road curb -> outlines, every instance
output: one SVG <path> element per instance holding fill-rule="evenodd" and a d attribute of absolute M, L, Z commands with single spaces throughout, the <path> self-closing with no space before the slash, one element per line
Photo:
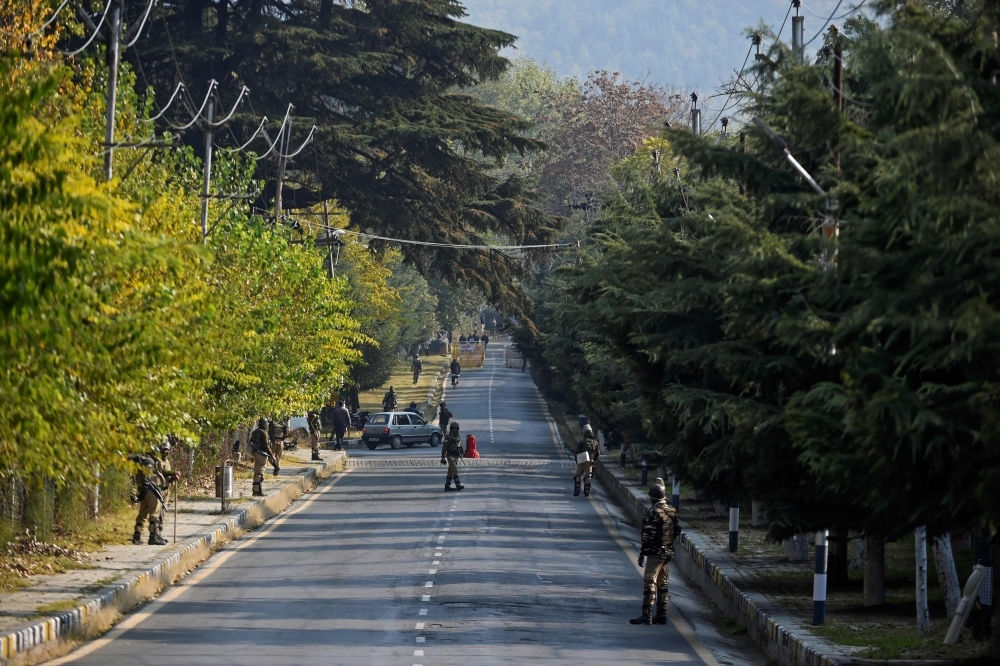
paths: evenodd
<path fill-rule="evenodd" d="M 0 637 L 0 664 L 32 664 L 58 656 L 60 642 L 85 639 L 102 633 L 112 626 L 121 615 L 153 598 L 163 587 L 168 586 L 201 564 L 219 547 L 279 514 L 296 499 L 316 486 L 322 480 L 344 466 L 347 453 L 340 451 L 321 466 L 310 469 L 295 482 L 289 483 L 260 500 L 251 503 L 214 530 L 195 539 L 159 563 L 137 573 L 128 581 L 114 585 L 71 610 L 58 613 Z"/>
<path fill-rule="evenodd" d="M 758 593 L 741 591 L 738 583 L 743 577 L 726 557 L 709 544 L 701 534 L 685 529 L 679 538 L 683 548 L 676 549 L 673 562 L 685 578 L 697 584 L 712 601 L 731 619 L 746 627 L 750 638 L 773 660 L 780 666 L 844 666 L 869 662 L 855 658 L 824 640 L 791 628 L 795 623 L 794 619 Z M 625 509 L 629 517 L 639 526 L 649 506 L 644 495 L 633 487 L 600 459 L 594 465 L 595 474 L 604 487 Z"/>

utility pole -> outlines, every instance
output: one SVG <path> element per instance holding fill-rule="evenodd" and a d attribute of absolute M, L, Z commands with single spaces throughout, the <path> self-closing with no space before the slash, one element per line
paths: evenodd
<path fill-rule="evenodd" d="M 690 112 L 691 116 L 691 128 L 694 134 L 701 135 L 701 110 L 697 107 L 698 99 L 698 93 L 691 93 L 690 97 L 691 99 L 691 108 Z"/>
<path fill-rule="evenodd" d="M 800 16 L 799 12 L 801 5 L 801 0 L 792 0 L 792 4 L 795 9 L 795 16 L 792 17 L 792 48 L 794 56 L 800 64 L 804 64 L 804 16 Z"/>
<path fill-rule="evenodd" d="M 282 191 L 287 159 L 285 156 L 291 139 L 291 126 L 292 122 L 291 115 L 289 114 L 287 126 L 278 139 L 279 151 L 279 161 L 277 179 L 277 187 L 275 197 L 275 223 L 277 224 L 280 219 L 282 211 Z"/>
<path fill-rule="evenodd" d="M 827 530 L 816 531 L 815 544 L 815 557 L 812 626 L 822 626 L 825 622 L 827 591 Z"/>
<path fill-rule="evenodd" d="M 214 114 L 214 100 L 210 97 L 207 104 L 206 120 L 203 125 L 204 139 L 203 184 L 201 213 L 202 243 L 207 245 L 208 227 L 208 218 L 210 194 L 210 185 L 212 162 L 212 155 L 214 132 L 213 122 Z"/>
<path fill-rule="evenodd" d="M 328 277 L 332 280 L 335 276 L 334 258 L 332 242 L 332 236 L 329 223 L 329 216 L 328 201 L 324 199 L 324 219 L 325 237 L 331 244 L 327 246 L 328 258 Z"/>
<path fill-rule="evenodd" d="M 113 174 L 113 150 L 115 124 L 116 102 L 120 48 L 122 5 L 121 0 L 117 0 L 112 10 L 111 23 L 108 44 L 108 60 L 109 70 L 108 93 L 106 109 L 105 160 L 105 177 L 107 181 L 111 181 Z"/>

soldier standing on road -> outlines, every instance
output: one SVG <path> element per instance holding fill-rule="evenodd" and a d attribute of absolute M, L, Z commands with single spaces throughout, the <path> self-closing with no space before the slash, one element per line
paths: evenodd
<path fill-rule="evenodd" d="M 270 448 L 273 459 L 273 464 L 277 468 L 283 454 L 284 442 L 287 432 L 287 427 L 286 423 L 280 420 L 270 420 L 268 424 L 268 434 L 270 442 Z M 277 469 L 276 469 L 273 475 L 277 476 Z"/>
<path fill-rule="evenodd" d="M 319 442 L 319 438 L 321 426 L 318 413 L 312 411 L 307 414 L 307 422 L 309 426 L 309 434 L 311 450 L 311 461 L 321 461 Z"/>
<path fill-rule="evenodd" d="M 398 404 L 398 397 L 393 386 L 390 386 L 389 390 L 384 397 L 382 403 L 383 407 L 383 411 L 392 412 L 396 411 Z"/>
<path fill-rule="evenodd" d="M 442 451 L 441 464 L 448 464 L 448 469 L 444 491 L 460 491 L 465 488 L 460 482 L 458 471 L 458 461 L 464 454 L 464 450 L 461 443 L 459 432 L 459 423 L 452 420 L 449 431 L 444 440 Z M 454 478 L 455 488 L 452 488 L 451 483 Z"/>
<path fill-rule="evenodd" d="M 419 355 L 415 355 L 411 365 L 411 369 L 413 374 L 413 383 L 417 384 L 420 375 L 422 371 L 423 364 L 421 359 L 420 359 Z"/>
<path fill-rule="evenodd" d="M 443 432 L 448 432 L 448 425 L 453 415 L 447 408 L 445 402 L 441 400 L 439 407 L 439 426 Z"/>
<path fill-rule="evenodd" d="M 130 454 L 127 459 L 142 466 L 136 475 L 139 506 L 132 542 L 135 546 L 141 544 L 143 523 L 148 520 L 149 530 L 148 545 L 166 545 L 167 541 L 162 536 L 162 512 L 164 504 L 163 493 L 170 482 L 176 479 L 176 473 L 171 470 L 164 451 L 169 452 L 169 443 L 165 443 L 162 447 L 155 449 L 151 455 Z"/>
<path fill-rule="evenodd" d="M 270 460 L 276 477 L 280 469 L 278 463 L 271 455 L 266 429 L 267 423 L 264 418 L 260 418 L 255 429 L 251 434 L 248 442 L 249 452 L 253 459 L 254 465 L 253 487 L 252 496 L 262 496 L 263 467 Z"/>
<path fill-rule="evenodd" d="M 590 424 L 585 424 L 584 429 L 584 435 L 576 450 L 577 458 L 577 465 L 574 477 L 574 496 L 580 496 L 581 480 L 583 483 L 584 495 L 589 498 L 591 490 L 594 464 L 602 452 L 599 441 L 596 437 Z M 587 460 L 581 461 L 580 456 L 583 452 L 587 454 Z"/>
<path fill-rule="evenodd" d="M 334 412 L 333 417 L 333 425 L 335 432 L 336 439 L 335 450 L 343 450 L 344 446 L 344 437 L 351 425 L 351 416 L 345 405 L 344 401 L 340 400 L 337 407 Z"/>
<path fill-rule="evenodd" d="M 638 562 L 641 567 L 645 558 L 643 601 L 642 613 L 639 617 L 630 619 L 630 624 L 666 624 L 666 608 L 668 600 L 669 563 L 674 553 L 674 542 L 680 531 L 677 512 L 666 500 L 666 489 L 662 479 L 657 479 L 649 486 L 649 495 L 653 503 L 644 516 L 642 524 L 640 553 Z M 656 611 L 655 619 L 653 615 L 654 603 Z"/>

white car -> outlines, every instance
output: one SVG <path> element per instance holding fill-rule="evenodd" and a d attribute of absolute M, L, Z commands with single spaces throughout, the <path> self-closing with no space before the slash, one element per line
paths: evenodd
<path fill-rule="evenodd" d="M 427 422 L 417 413 L 405 412 L 380 412 L 371 414 L 362 431 L 362 440 L 369 450 L 374 450 L 381 444 L 388 444 L 392 449 L 397 449 L 403 446 L 411 447 L 418 443 L 428 443 L 432 448 L 440 445 L 443 439 L 443 432 L 441 428 Z"/>

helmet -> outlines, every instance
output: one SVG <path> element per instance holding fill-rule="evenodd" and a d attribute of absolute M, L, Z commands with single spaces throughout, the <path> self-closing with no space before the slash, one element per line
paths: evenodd
<path fill-rule="evenodd" d="M 450 429 L 453 430 L 459 430 L 459 423 L 456 421 L 452 421 L 450 425 Z"/>
<path fill-rule="evenodd" d="M 257 422 L 257 426 L 258 428 L 262 428 L 266 427 L 267 423 L 265 418 L 261 417 L 262 418 L 259 418 Z"/>
<path fill-rule="evenodd" d="M 392 393 L 394 392 L 394 386 L 390 386 L 389 388 L 389 392 Z"/>
<path fill-rule="evenodd" d="M 593 430 L 592 426 L 588 423 L 583 426 L 583 432 L 592 434 Z"/>
<path fill-rule="evenodd" d="M 666 499 L 666 490 L 664 485 L 656 485 L 655 483 L 651 485 L 650 484 L 648 492 L 650 498 L 654 500 L 662 500 Z"/>

